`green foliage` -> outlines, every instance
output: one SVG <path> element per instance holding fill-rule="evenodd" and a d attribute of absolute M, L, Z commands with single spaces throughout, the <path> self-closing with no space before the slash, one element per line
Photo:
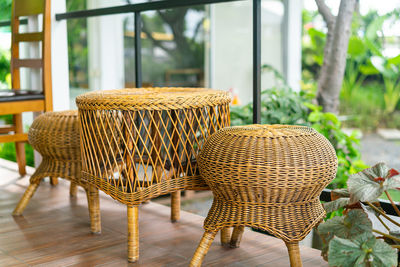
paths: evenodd
<path fill-rule="evenodd" d="M 16 162 L 15 143 L 0 143 L 0 158 L 1 158 Z M 34 155 L 32 146 L 28 144 L 25 144 L 26 160 L 26 165 L 34 167 Z"/>
<path fill-rule="evenodd" d="M 391 41 L 382 30 L 383 26 L 397 21 L 400 16 L 399 9 L 394 9 L 386 14 L 380 15 L 376 11 L 372 11 L 365 15 L 353 14 L 352 33 L 349 42 L 346 66 L 340 98 L 340 113 L 352 116 L 351 121 L 346 122 L 346 126 L 360 128 L 367 131 L 374 130 L 378 127 L 400 127 L 400 120 L 396 110 L 400 105 L 400 55 L 393 58 L 387 58 L 381 53 Z M 321 64 L 323 60 L 323 48 L 326 37 L 324 29 L 315 27 L 317 23 L 313 23 L 316 17 L 314 12 L 303 11 L 304 22 L 302 59 L 303 81 L 317 81 Z"/>
<path fill-rule="evenodd" d="M 275 80 L 275 86 L 271 88 L 262 91 L 261 98 L 261 123 L 266 124 L 306 124 L 308 113 L 308 108 L 302 103 L 307 100 L 299 94 L 293 91 L 285 82 L 281 74 L 269 65 L 264 65 L 262 69 L 273 73 Z M 231 124 L 235 125 L 252 124 L 252 115 L 253 109 L 252 102 L 244 106 L 231 106 Z"/>
<path fill-rule="evenodd" d="M 10 51 L 8 51 L 0 50 L 0 89 L 3 89 L 10 88 Z M 0 21 L 7 21 L 11 19 L 11 10 L 12 0 L 3 0 L 1 1 L 0 2 Z M 3 31 L 10 31 L 10 27 L 1 27 L 0 30 Z"/>
<path fill-rule="evenodd" d="M 375 56 L 371 57 L 371 62 L 373 66 L 377 69 L 382 76 L 384 83 L 385 88 L 384 97 L 385 109 L 385 113 L 388 114 L 392 113 L 395 109 L 400 99 L 400 59 L 400 55 L 393 58 L 386 58 L 382 56 Z"/>
<path fill-rule="evenodd" d="M 68 48 L 69 72 L 70 76 L 70 86 L 78 88 L 88 88 L 88 57 L 87 34 L 87 19 L 75 19 L 73 20 L 67 20 Z M 86 1 L 74 0 L 67 0 L 66 3 L 68 12 L 69 11 L 83 10 L 86 9 Z"/>
<path fill-rule="evenodd" d="M 377 82 L 372 82 L 363 85 L 359 90 L 353 90 L 352 95 L 350 99 L 341 98 L 340 109 L 341 114 L 350 114 L 347 120 L 343 122 L 346 127 L 360 128 L 364 132 L 371 131 L 380 126 L 385 127 L 400 125 L 399 119 L 396 119 L 396 114 L 384 114 L 384 103 L 383 96 L 384 88 L 382 84 Z"/>
<path fill-rule="evenodd" d="M 361 159 L 361 155 L 356 146 L 360 143 L 357 137 L 357 132 L 354 132 L 350 135 L 348 135 L 341 130 L 341 123 L 335 114 L 322 112 L 322 107 L 317 106 L 310 103 L 304 103 L 311 111 L 308 117 L 308 121 L 314 129 L 315 129 L 327 138 L 335 148 L 338 159 L 338 168 L 336 177 L 332 182 L 329 187 L 334 188 L 342 188 L 346 186 L 346 182 L 349 175 L 353 174 L 367 167 Z"/>
<path fill-rule="evenodd" d="M 1 0 L 0 3 L 0 21 L 6 21 L 11 19 L 11 12 L 12 0 Z"/>
<path fill-rule="evenodd" d="M 397 266 L 397 254 L 395 249 L 381 240 L 377 240 L 373 234 L 368 232 L 359 235 L 352 239 L 345 239 L 337 237 L 334 237 L 330 243 L 329 250 L 328 262 L 330 266 L 344 267 L 363 266 L 370 267 L 393 266 Z"/>
<path fill-rule="evenodd" d="M 304 30 L 306 34 L 307 38 L 303 38 L 302 47 L 302 63 L 303 79 L 310 80 L 315 80 L 318 74 L 323 62 L 324 48 L 325 44 L 326 34 L 312 27 Z"/>
<path fill-rule="evenodd" d="M 8 51 L 0 50 L 0 89 L 4 89 L 9 88 L 11 87 L 10 80 L 11 77 L 10 72 L 10 51 Z"/>

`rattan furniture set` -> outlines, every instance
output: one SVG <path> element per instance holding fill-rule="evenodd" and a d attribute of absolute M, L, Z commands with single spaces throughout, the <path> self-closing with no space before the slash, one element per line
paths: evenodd
<path fill-rule="evenodd" d="M 229 94 L 225 91 L 195 88 L 134 88 L 130 89 L 89 92 L 76 98 L 79 111 L 53 112 L 41 115 L 33 123 L 29 132 L 29 141 L 44 159 L 30 179 L 30 185 L 14 211 L 14 215 L 21 215 L 29 200 L 44 177 L 59 177 L 68 179 L 75 185 L 83 186 L 87 193 L 92 232 L 97 233 L 101 231 L 99 196 L 98 189 L 127 206 L 128 228 L 128 262 L 138 261 L 139 252 L 138 205 L 150 199 L 166 194 L 171 193 L 171 221 L 179 220 L 180 190 L 213 190 L 214 202 L 204 223 L 205 232 L 189 266 L 200 266 L 217 232 L 221 230 L 221 242 L 238 248 L 245 225 L 267 231 L 285 242 L 288 248 L 291 266 L 301 266 L 298 243 L 320 222 L 325 214 L 319 200 L 320 192 L 336 175 L 337 161 L 334 149 L 324 137 L 309 127 L 277 125 L 255 125 L 230 128 Z M 71 191 L 73 196 L 76 187 L 72 187 Z M 232 236 L 229 231 L 233 227 Z"/>

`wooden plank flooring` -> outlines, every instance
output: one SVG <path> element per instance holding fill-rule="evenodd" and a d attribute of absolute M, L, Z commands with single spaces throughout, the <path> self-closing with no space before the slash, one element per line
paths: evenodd
<path fill-rule="evenodd" d="M 170 224 L 169 217 L 170 208 L 153 202 L 141 206 L 139 210 L 140 223 L 139 227 L 140 235 L 140 261 L 129 265 L 126 260 L 126 208 L 105 195 L 101 195 L 102 229 L 102 234 L 94 235 L 89 233 L 90 228 L 86 202 L 86 196 L 83 190 L 79 190 L 77 199 L 70 199 L 68 191 L 69 184 L 60 179 L 59 185 L 55 187 L 50 186 L 47 180 L 41 185 L 25 211 L 24 216 L 14 217 L 10 215 L 12 211 L 28 184 L 28 176 L 19 180 L 15 165 L 0 160 L 0 266 L 152 266 L 188 266 L 192 255 L 203 233 L 202 227 L 203 217 L 182 211 L 181 221 Z M 240 249 L 229 249 L 220 246 L 218 234 L 205 259 L 203 266 L 271 266 L 275 267 L 290 266 L 285 244 L 280 240 L 257 233 L 246 229 Z M 305 247 L 300 247 L 304 266 L 316 267 L 328 266 L 321 258 L 320 251 Z M 33 169 L 28 169 L 28 173 L 32 173 Z"/>

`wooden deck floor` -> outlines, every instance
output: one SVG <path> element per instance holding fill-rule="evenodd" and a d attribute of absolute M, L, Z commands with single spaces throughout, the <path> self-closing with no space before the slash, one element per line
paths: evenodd
<path fill-rule="evenodd" d="M 169 222 L 169 208 L 155 203 L 145 204 L 140 207 L 140 259 L 138 263 L 128 264 L 126 260 L 126 208 L 103 194 L 101 198 L 102 222 L 102 235 L 89 234 L 89 222 L 85 194 L 80 189 L 77 199 L 70 199 L 68 193 L 68 184 L 60 179 L 60 184 L 56 187 L 51 187 L 48 182 L 42 184 L 33 198 L 22 217 L 14 217 L 10 215 L 17 202 L 28 184 L 28 176 L 18 180 L 15 166 L 0 160 L 0 266 L 146 266 L 187 266 L 196 247 L 203 233 L 202 227 L 203 217 L 182 211 L 181 221 L 174 223 Z M 288 256 L 284 243 L 280 240 L 247 230 L 244 234 L 241 247 L 237 249 L 229 249 L 221 247 L 217 236 L 206 257 L 203 266 L 271 266 L 276 267 L 289 266 Z M 320 252 L 311 248 L 301 247 L 303 266 L 327 266 L 320 256 Z"/>

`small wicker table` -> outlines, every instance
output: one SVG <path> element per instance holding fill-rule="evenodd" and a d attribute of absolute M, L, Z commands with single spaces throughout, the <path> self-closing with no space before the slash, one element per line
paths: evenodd
<path fill-rule="evenodd" d="M 212 206 L 204 223 L 205 232 L 191 262 L 191 266 L 200 266 L 218 230 L 228 227 L 234 227 L 231 239 L 231 247 L 238 247 L 245 225 L 267 231 L 285 242 L 289 252 L 291 266 L 302 266 L 298 244 L 325 215 L 324 210 L 319 200 L 319 196 L 322 190 L 336 176 L 337 162 L 335 150 L 326 138 L 311 128 L 300 126 L 276 125 L 251 125 L 249 126 L 229 127 L 221 130 L 211 136 L 205 144 L 198 158 L 200 173 L 212 190 L 214 195 L 214 200 Z"/>
<path fill-rule="evenodd" d="M 152 198 L 168 193 L 172 194 L 171 217 L 173 221 L 179 218 L 180 190 L 188 189 L 195 190 L 209 189 L 200 176 L 197 167 L 196 158 L 199 150 L 209 135 L 230 124 L 229 104 L 231 99 L 228 93 L 223 91 L 197 88 L 135 88 L 131 89 L 100 91 L 88 93 L 77 97 L 76 102 L 79 109 L 79 115 L 81 127 L 82 162 L 82 179 L 128 207 L 128 261 L 133 262 L 139 258 L 138 219 L 138 205 Z"/>

